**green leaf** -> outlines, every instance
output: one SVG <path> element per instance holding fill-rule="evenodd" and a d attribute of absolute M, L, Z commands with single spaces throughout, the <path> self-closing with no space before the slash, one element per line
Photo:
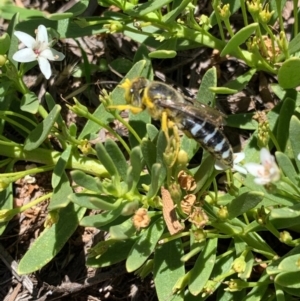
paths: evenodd
<path fill-rule="evenodd" d="M 7 33 L 9 34 L 11 41 L 9 50 L 7 55 L 8 57 L 8 58 L 16 68 L 17 70 L 18 64 L 19 63 L 12 59 L 12 56 L 18 51 L 18 47 L 19 41 L 18 39 L 13 33 L 17 24 L 19 23 L 19 13 L 14 14 L 14 15 L 9 23 L 8 30 L 7 28 Z M 2 7 L 0 7 L 2 18 L 4 18 L 3 14 Z"/>
<path fill-rule="evenodd" d="M 300 205 L 299 203 L 297 204 L 289 207 L 275 208 L 270 212 L 269 216 L 269 220 L 272 225 L 277 229 L 285 229 L 291 227 L 298 226 L 300 223 Z"/>
<path fill-rule="evenodd" d="M 214 267 L 216 259 L 217 246 L 218 238 L 210 238 L 207 242 L 204 248 L 198 257 L 196 262 L 193 267 L 191 271 L 189 282 L 189 290 L 194 296 L 199 295 L 202 290 L 209 279 L 210 279 L 212 271 Z"/>
<path fill-rule="evenodd" d="M 239 76 L 235 79 L 228 82 L 223 86 L 225 87 L 234 90 L 240 91 L 246 87 L 246 86 L 250 81 L 256 72 L 256 69 L 253 68 L 251 69 L 245 73 Z"/>
<path fill-rule="evenodd" d="M 287 177 L 296 185 L 298 184 L 297 177 L 298 175 L 293 164 L 290 159 L 287 155 L 281 152 L 276 152 L 275 154 L 277 163 Z"/>
<path fill-rule="evenodd" d="M 190 2 L 190 0 L 180 0 L 182 1 L 178 1 L 178 5 L 176 5 L 176 1 L 173 1 L 172 6 L 172 10 L 171 10 L 166 14 L 163 16 L 162 21 L 164 23 L 169 24 L 174 21 L 175 21 L 178 16 L 184 11 Z"/>
<path fill-rule="evenodd" d="M 61 178 L 58 184 L 54 189 L 49 206 L 48 205 L 48 210 L 54 210 L 62 208 L 64 208 L 71 202 L 68 198 L 69 195 L 73 192 L 68 178 L 65 171 L 61 174 Z"/>
<path fill-rule="evenodd" d="M 110 244 L 107 249 L 105 253 L 104 253 L 99 257 L 88 258 L 87 261 L 87 265 L 96 268 L 110 266 L 114 264 L 122 261 L 126 259 L 132 247 L 136 240 L 131 238 L 124 241 L 116 241 L 114 244 Z"/>
<path fill-rule="evenodd" d="M 290 120 L 293 114 L 294 114 L 295 106 L 295 102 L 293 99 L 287 98 L 283 101 L 281 108 L 278 120 L 277 131 L 276 135 L 277 141 L 279 145 L 282 152 L 285 152 L 286 147 L 288 139 L 289 138 L 287 134 L 289 130 Z"/>
<path fill-rule="evenodd" d="M 88 175 L 82 171 L 77 170 L 73 170 L 72 172 L 71 170 L 71 176 L 74 182 L 78 185 L 83 187 L 88 190 L 96 192 L 101 192 L 101 182 L 99 178 L 91 177 L 93 176 Z"/>
<path fill-rule="evenodd" d="M 256 130 L 258 126 L 258 122 L 253 119 L 253 113 L 245 113 L 243 114 L 234 114 L 227 116 L 226 121 L 226 125 L 232 127 L 243 129 L 252 130 Z"/>
<path fill-rule="evenodd" d="M 89 0 L 80 0 L 80 1 L 76 3 L 65 12 L 68 13 L 72 13 L 73 15 L 74 16 L 81 15 L 87 8 L 90 2 Z"/>
<path fill-rule="evenodd" d="M 171 0 L 155 0 L 153 1 L 144 3 L 138 6 L 133 6 L 132 9 L 128 9 L 124 10 L 125 13 L 130 15 L 131 16 L 143 16 L 161 8 L 171 2 L 173 1 Z"/>
<path fill-rule="evenodd" d="M 166 135 L 165 135 L 164 131 L 160 131 L 157 139 L 156 153 L 157 151 L 156 158 L 156 162 L 161 164 L 164 165 L 166 153 L 165 154 L 167 143 Z M 171 156 L 173 155 L 171 154 L 170 154 Z"/>
<path fill-rule="evenodd" d="M 161 59 L 168 59 L 176 57 L 177 53 L 175 50 L 171 50 L 163 49 L 162 50 L 158 50 L 150 52 L 149 55 L 150 58 Z"/>
<path fill-rule="evenodd" d="M 199 168 L 196 172 L 194 176 L 194 178 L 197 184 L 197 187 L 195 191 L 198 192 L 205 184 L 210 177 L 211 177 L 215 170 L 214 167 L 214 161 L 211 156 L 208 152 L 207 152 L 203 154 L 203 155 L 201 164 Z"/>
<path fill-rule="evenodd" d="M 227 94 L 232 95 L 230 94 L 235 94 L 239 91 L 237 89 L 233 89 L 225 87 L 210 87 L 209 90 L 214 93 L 217 94 Z"/>
<path fill-rule="evenodd" d="M 133 65 L 132 61 L 129 60 L 125 58 L 118 58 L 110 62 L 110 66 L 115 70 L 120 73 L 123 74 L 127 73 L 131 69 Z"/>
<path fill-rule="evenodd" d="M 294 158 L 297 158 L 297 157 L 300 153 L 300 139 L 299 141 L 300 133 L 300 123 L 299 119 L 295 116 L 292 116 L 291 121 L 290 119 L 289 137 L 292 147 L 293 155 L 294 153 Z M 299 172 L 300 168 L 300 160 L 298 160 L 296 159 L 295 162 Z"/>
<path fill-rule="evenodd" d="M 58 13 L 50 14 L 47 18 L 50 20 L 56 21 L 65 19 L 69 19 L 73 17 L 73 13 L 69 12 L 64 12 L 66 13 Z"/>
<path fill-rule="evenodd" d="M 120 202 L 116 201 L 115 197 L 108 195 L 102 195 L 83 193 L 74 193 L 68 196 L 69 200 L 73 202 L 82 207 L 84 207 L 90 209 L 113 210 L 117 208 L 120 204 Z"/>
<path fill-rule="evenodd" d="M 61 155 L 56 164 L 53 171 L 51 183 L 53 188 L 56 188 L 60 182 L 61 181 L 62 173 L 64 173 L 70 157 L 71 156 L 72 146 L 70 145 L 68 145 Z"/>
<path fill-rule="evenodd" d="M 279 273 L 283 271 L 279 269 L 278 268 L 278 267 L 281 261 L 284 259 L 294 255 L 299 255 L 300 251 L 300 245 L 298 245 L 292 249 L 284 255 L 276 260 L 271 261 L 266 270 L 266 271 L 269 276 L 271 276 Z"/>
<path fill-rule="evenodd" d="M 29 19 L 35 17 L 46 17 L 46 14 L 43 12 L 39 10 L 25 8 L 14 5 L 12 5 L 4 2 L 7 2 L 5 1 L 1 1 L 0 9 L 1 13 L 1 16 L 3 19 L 10 20 L 16 15 L 14 14 L 20 14 L 20 18 L 24 20 L 27 19 Z"/>
<path fill-rule="evenodd" d="M 9 49 L 10 45 L 10 37 L 7 33 L 3 33 L 1 37 L 0 38 L 0 55 L 2 55 L 6 54 Z"/>
<path fill-rule="evenodd" d="M 45 98 L 47 105 L 49 109 L 50 112 L 53 108 L 54 108 L 56 104 L 55 101 L 50 93 L 46 92 L 45 94 Z M 61 115 L 60 114 L 57 118 L 56 122 L 57 122 L 60 128 L 63 128 L 63 126 L 66 130 L 66 126 Z"/>
<path fill-rule="evenodd" d="M 114 163 L 115 166 L 118 171 L 118 173 L 124 181 L 126 180 L 128 167 L 126 160 L 118 145 L 112 140 L 110 139 L 106 139 L 105 144 L 105 148 L 111 159 Z"/>
<path fill-rule="evenodd" d="M 21 106 L 20 106 L 22 111 L 27 112 L 34 114 L 37 113 L 39 105 L 39 101 L 35 93 L 34 92 L 30 92 L 25 94 L 24 94 L 21 100 Z"/>
<path fill-rule="evenodd" d="M 243 194 L 232 200 L 232 201 L 227 208 L 228 208 L 229 218 L 230 219 L 234 218 L 243 214 L 254 208 L 262 201 L 264 197 L 264 193 L 256 191 L 250 191 L 248 192 Z"/>
<path fill-rule="evenodd" d="M 155 126 L 151 124 L 147 124 L 146 126 L 147 132 L 148 138 L 149 136 L 150 141 L 153 141 L 157 136 L 159 132 L 159 131 Z"/>
<path fill-rule="evenodd" d="M 300 33 L 299 33 L 289 42 L 288 47 L 288 51 L 290 55 L 291 55 L 299 51 L 300 51 Z"/>
<path fill-rule="evenodd" d="M 13 183 L 10 183 L 4 190 L 0 191 L 0 210 L 8 210 L 13 209 L 14 205 L 13 188 Z M 6 172 L 13 172 L 14 168 L 15 160 L 11 160 L 7 165 L 8 166 L 4 169 L 2 165 L 1 167 Z M 0 235 L 2 235 L 5 230 L 7 225 L 9 222 L 10 221 L 6 221 L 4 222 L 0 222 Z"/>
<path fill-rule="evenodd" d="M 267 299 L 268 295 L 269 297 L 269 292 L 267 292 L 266 298 L 263 297 L 269 287 L 269 276 L 265 273 L 263 273 L 259 280 L 258 282 L 257 280 L 257 285 L 253 287 L 251 291 L 241 300 L 244 301 L 255 301 Z"/>
<path fill-rule="evenodd" d="M 83 216 L 86 210 L 77 206 L 72 203 L 70 203 L 67 207 L 60 210 L 59 215 L 59 221 L 50 228 L 46 228 L 41 234 L 34 242 L 29 249 L 22 258 L 19 264 L 18 269 L 18 273 L 22 275 L 25 274 L 29 274 L 40 269 L 44 266 L 51 260 L 55 257 L 74 232 L 78 226 L 79 221 Z"/>
<path fill-rule="evenodd" d="M 188 137 L 185 135 L 183 135 L 180 142 L 180 148 L 186 152 L 190 161 L 192 158 L 196 153 L 199 148 L 200 144 L 194 139 L 192 139 Z"/>
<path fill-rule="evenodd" d="M 184 263 L 180 259 L 183 254 L 183 247 L 180 239 L 176 239 L 158 246 L 155 251 L 154 256 L 154 279 L 156 291 L 159 300 L 171 300 L 182 301 L 184 300 L 182 294 L 174 294 L 174 286 L 180 278 L 184 277 L 185 271 L 184 267 Z"/>
<path fill-rule="evenodd" d="M 144 167 L 142 155 L 140 146 L 136 146 L 138 147 L 133 148 L 130 155 L 130 159 L 131 165 L 127 178 L 128 190 L 134 190 L 136 187 L 139 181 L 141 172 L 143 167 Z"/>
<path fill-rule="evenodd" d="M 105 225 L 109 224 L 110 223 L 118 218 L 122 212 L 124 205 L 121 205 L 122 200 L 121 199 L 117 201 L 120 205 L 120 206 L 113 210 L 108 211 L 98 214 L 84 217 L 80 222 L 80 225 L 86 227 L 94 227 L 100 229 Z"/>
<path fill-rule="evenodd" d="M 134 271 L 141 267 L 152 253 L 154 250 L 158 241 L 161 237 L 164 230 L 164 222 L 161 217 L 154 222 L 146 229 L 143 231 L 137 239 L 130 252 L 126 261 L 126 268 L 129 273 Z"/>
<path fill-rule="evenodd" d="M 166 176 L 166 169 L 163 164 L 156 163 L 152 166 L 151 173 L 151 182 L 147 196 L 148 199 L 151 199 L 155 197 L 158 191 L 161 187 L 163 183 Z"/>
<path fill-rule="evenodd" d="M 153 71 L 151 67 L 151 60 L 148 59 L 149 49 L 144 44 L 140 44 L 136 52 L 135 53 L 133 60 L 134 63 L 138 63 L 137 62 L 142 60 L 146 61 L 146 67 L 147 73 L 144 75 L 143 75 L 144 77 L 153 79 Z M 150 70 L 150 73 L 147 72 L 149 72 Z"/>
<path fill-rule="evenodd" d="M 148 169 L 150 171 L 152 166 L 155 164 L 156 160 L 156 148 L 155 144 L 151 141 L 147 139 L 143 139 L 142 141 L 141 148 L 142 153 Z"/>
<path fill-rule="evenodd" d="M 278 71 L 278 81 L 280 85 L 281 86 L 285 89 L 289 89 L 294 88 L 300 85 L 300 75 L 299 71 L 300 65 L 300 58 L 296 57 L 292 57 L 283 62 L 281 66 Z"/>
<path fill-rule="evenodd" d="M 220 56 L 223 57 L 228 54 L 233 55 L 235 55 L 239 46 L 245 42 L 252 34 L 256 29 L 258 27 L 258 23 L 254 23 L 244 27 L 240 30 L 229 40 L 224 48 L 221 53 Z"/>
<path fill-rule="evenodd" d="M 30 35 L 34 34 L 36 28 L 41 24 L 48 28 L 55 28 L 62 39 L 63 38 L 75 38 L 97 34 L 105 32 L 106 30 L 102 28 L 103 27 L 98 25 L 100 24 L 96 24 L 92 26 L 83 27 L 78 25 L 78 19 L 74 20 L 75 19 L 64 19 L 56 21 L 43 18 L 33 18 L 26 21 L 21 22 L 17 25 L 15 29 L 26 32 Z M 99 17 L 101 21 L 102 19 L 106 23 L 108 23 L 108 19 Z"/>
<path fill-rule="evenodd" d="M 290 89 L 286 90 L 282 88 L 279 84 L 271 84 L 271 88 L 272 90 L 280 100 L 283 100 L 288 97 L 294 100 L 295 101 L 297 106 L 299 106 L 300 104 L 300 93 L 298 92 L 294 89 Z"/>
<path fill-rule="evenodd" d="M 216 69 L 217 68 L 213 67 L 208 70 L 207 70 L 202 79 L 200 88 L 199 89 L 197 93 L 196 99 L 199 101 L 208 105 L 213 104 L 215 104 L 215 93 L 212 92 L 210 88 L 212 88 L 216 87 L 217 83 L 217 76 Z"/>
<path fill-rule="evenodd" d="M 110 175 L 115 177 L 116 182 L 119 182 L 120 178 L 118 171 L 114 163 L 114 162 L 110 156 L 110 155 L 102 144 L 103 143 L 97 143 L 95 149 L 96 147 L 97 156 L 100 161 L 106 169 Z"/>
<path fill-rule="evenodd" d="M 285 258 L 279 263 L 278 268 L 278 269 L 282 271 L 293 272 L 300 272 L 300 254 L 294 254 L 296 255 L 292 255 Z"/>
<path fill-rule="evenodd" d="M 133 226 L 132 219 L 127 217 L 125 218 L 127 219 L 120 224 L 111 226 L 109 229 L 109 232 L 111 239 L 121 240 L 125 240 L 129 238 L 131 238 L 135 235 L 136 231 L 135 227 Z"/>
<path fill-rule="evenodd" d="M 279 274 L 275 277 L 274 282 L 275 283 L 285 288 L 285 287 L 293 289 L 297 289 L 300 296 L 300 290 L 299 292 L 300 286 L 300 281 L 299 283 L 300 275 L 300 270 L 296 271 L 283 272 Z M 294 265 L 296 265 L 296 261 L 294 261 Z M 298 258 L 299 260 L 299 255 Z"/>
<path fill-rule="evenodd" d="M 44 141 L 47 137 L 51 130 L 59 115 L 61 108 L 59 105 L 55 105 L 51 112 L 48 115 L 42 122 L 38 124 L 34 130 L 32 130 L 25 141 L 24 146 L 24 150 L 29 151 L 33 150 L 39 147 Z"/>
<path fill-rule="evenodd" d="M 129 123 L 130 125 L 134 130 L 140 138 L 142 138 L 146 136 L 146 125 L 151 122 L 151 118 L 147 110 L 145 110 L 137 114 L 129 113 Z M 131 148 L 133 148 L 137 146 L 141 144 L 139 142 L 131 132 L 129 132 L 129 139 Z"/>

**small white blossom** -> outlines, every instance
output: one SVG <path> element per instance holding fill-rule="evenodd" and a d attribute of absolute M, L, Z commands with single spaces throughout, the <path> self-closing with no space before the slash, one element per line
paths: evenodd
<path fill-rule="evenodd" d="M 65 56 L 60 52 L 57 51 L 50 47 L 52 45 L 48 41 L 48 36 L 46 28 L 44 25 L 39 25 L 36 31 L 36 39 L 24 32 L 18 31 L 13 32 L 18 38 L 27 48 L 22 49 L 18 51 L 13 55 L 13 59 L 18 62 L 26 63 L 27 62 L 31 62 L 37 60 L 41 71 L 48 80 L 51 75 L 51 67 L 49 61 L 59 61 L 63 60 Z"/>
<path fill-rule="evenodd" d="M 236 171 L 243 174 L 247 174 L 247 170 L 238 164 L 245 158 L 245 154 L 244 152 L 240 152 L 238 153 L 234 153 L 233 156 L 233 166 L 232 170 Z M 224 170 L 228 169 L 228 166 L 226 166 L 220 162 L 218 160 L 215 164 L 215 169 L 218 170 Z"/>
<path fill-rule="evenodd" d="M 265 185 L 269 183 L 273 183 L 279 180 L 280 178 L 280 171 L 275 161 L 275 159 L 266 148 L 262 148 L 260 152 L 260 158 L 261 164 L 255 163 L 248 163 L 244 165 L 248 172 L 255 177 L 254 182 L 257 184 L 261 185 Z"/>
<path fill-rule="evenodd" d="M 300 160 L 300 152 L 297 157 L 298 160 Z"/>

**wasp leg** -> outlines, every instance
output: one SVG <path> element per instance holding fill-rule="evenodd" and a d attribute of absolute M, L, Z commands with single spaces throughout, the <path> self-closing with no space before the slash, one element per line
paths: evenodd
<path fill-rule="evenodd" d="M 170 168 L 171 167 L 175 164 L 180 148 L 180 139 L 177 126 L 176 125 L 173 121 L 169 120 L 166 112 L 162 112 L 161 126 L 162 130 L 165 134 L 167 142 L 166 154 L 167 153 L 172 154 L 172 159 L 171 159 L 168 164 Z M 169 131 L 173 132 L 172 133 L 170 138 Z"/>
<path fill-rule="evenodd" d="M 162 111 L 161 123 L 161 127 L 163 132 L 165 132 L 165 136 L 166 136 L 168 142 L 170 140 L 169 135 L 169 131 L 168 133 L 169 128 L 168 119 L 167 113 L 164 111 L 163 113 Z"/>
<path fill-rule="evenodd" d="M 129 109 L 127 110 L 129 110 L 134 114 L 141 113 L 139 112 L 143 111 L 143 108 L 137 107 L 130 105 L 110 105 L 106 108 L 111 109 L 116 109 L 121 111 Z"/>

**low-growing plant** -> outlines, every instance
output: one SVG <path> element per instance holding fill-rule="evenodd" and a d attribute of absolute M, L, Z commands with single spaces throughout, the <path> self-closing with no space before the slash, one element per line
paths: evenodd
<path fill-rule="evenodd" d="M 299 94 L 296 89 L 300 83 L 300 66 L 297 4 L 294 0 L 294 24 L 292 38 L 288 41 L 282 18 L 283 1 L 271 1 L 263 5 L 260 1 L 229 1 L 225 4 L 213 0 L 213 15 L 195 17 L 195 1 L 154 1 L 150 2 L 99 0 L 101 6 L 118 8 L 105 11 L 101 17 L 86 18 L 79 15 L 86 9 L 88 1 L 80 1 L 65 13 L 45 16 L 39 11 L 20 10 L 18 15 L 15 6 L 6 4 L 0 8 L 10 23 L 8 30 L 1 38 L 0 49 L 1 60 L 0 97 L 1 130 L 0 141 L 1 168 L 4 172 L 0 175 L 1 234 L 14 216 L 47 199 L 49 213 L 44 230 L 19 262 L 18 273 L 29 274 L 41 268 L 54 258 L 79 225 L 86 227 L 95 227 L 108 233 L 107 238 L 91 248 L 86 263 L 92 267 L 106 267 L 124 261 L 128 272 L 135 272 L 142 278 L 153 275 L 158 300 L 204 300 L 213 294 L 216 300 L 274 300 L 296 300 L 300 295 L 299 268 L 300 194 L 299 181 L 300 159 L 300 145 Z M 217 87 L 217 70 L 213 67 L 204 74 L 196 99 L 207 104 L 214 104 L 216 94 L 234 94 L 243 89 L 258 71 L 268 72 L 278 79 L 278 83 L 272 84 L 272 91 L 280 101 L 271 111 L 229 115 L 226 125 L 253 132 L 243 150 L 245 159 L 241 161 L 235 153 L 233 167 L 225 170 L 216 169 L 212 155 L 204 151 L 200 165 L 192 166 L 189 161 L 198 153 L 200 144 L 184 135 L 179 139 L 176 123 L 162 130 L 151 124 L 151 114 L 145 110 L 137 114 L 129 113 L 128 121 L 121 116 L 119 109 L 125 108 L 126 81 L 144 77 L 152 82 L 154 73 L 150 60 L 155 58 L 166 59 L 175 57 L 178 51 L 201 47 L 217 49 L 221 56 L 231 55 L 245 63 L 249 68 L 247 72 L 221 87 Z M 24 74 L 37 64 L 47 79 L 51 76 L 50 61 L 63 60 L 65 56 L 53 49 L 52 41 L 59 38 L 72 38 L 100 33 L 122 33 L 140 44 L 133 60 L 120 67 L 120 72 L 130 69 L 124 76 L 124 80 L 110 93 L 102 89 L 99 105 L 93 113 L 77 98 L 68 108 L 87 122 L 80 131 L 75 123 L 66 124 L 61 113 L 61 107 L 47 91 L 44 105 L 40 103 L 36 94 L 30 91 L 23 81 Z M 19 208 L 13 208 L 12 183 L 21 178 L 46 171 L 52 171 L 51 183 L 53 191 Z M 245 26 L 235 33 L 230 17 L 240 8 Z M 29 170 L 14 172 L 14 165 L 20 160 L 39 164 Z M 129 132 L 127 140 L 110 126 L 112 120 L 118 120 Z M 103 143 L 91 144 L 102 127 L 112 136 Z M 9 139 L 4 135 L 8 125 L 18 133 L 18 139 Z M 219 189 L 217 179 L 223 174 L 227 175 L 224 190 Z M 91 68 L 85 56 L 82 71 L 88 78 Z M 219 36 L 213 36 L 210 29 L 216 25 L 219 29 Z M 18 51 L 18 38 L 28 47 Z M 55 150 L 52 143 L 54 137 L 61 150 Z M 87 209 L 96 210 L 96 215 L 86 215 Z M 277 19 L 279 23 L 277 31 L 272 28 Z M 31 36 L 37 27 L 36 40 Z"/>

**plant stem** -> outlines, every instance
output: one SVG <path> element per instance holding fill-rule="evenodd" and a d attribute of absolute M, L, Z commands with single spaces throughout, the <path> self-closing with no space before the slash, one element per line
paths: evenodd
<path fill-rule="evenodd" d="M 17 144 L 8 142 L 0 141 L 0 155 L 11 158 L 33 162 L 47 165 L 51 165 L 55 166 L 58 160 L 61 156 L 60 152 L 47 149 L 39 148 L 35 149 L 35 151 L 28 151 L 24 150 L 22 145 Z M 109 177 L 109 175 L 104 167 L 98 160 L 77 154 L 72 154 L 67 164 L 66 169 L 78 169 L 83 171 L 89 174 L 95 175 L 101 177 Z"/>

